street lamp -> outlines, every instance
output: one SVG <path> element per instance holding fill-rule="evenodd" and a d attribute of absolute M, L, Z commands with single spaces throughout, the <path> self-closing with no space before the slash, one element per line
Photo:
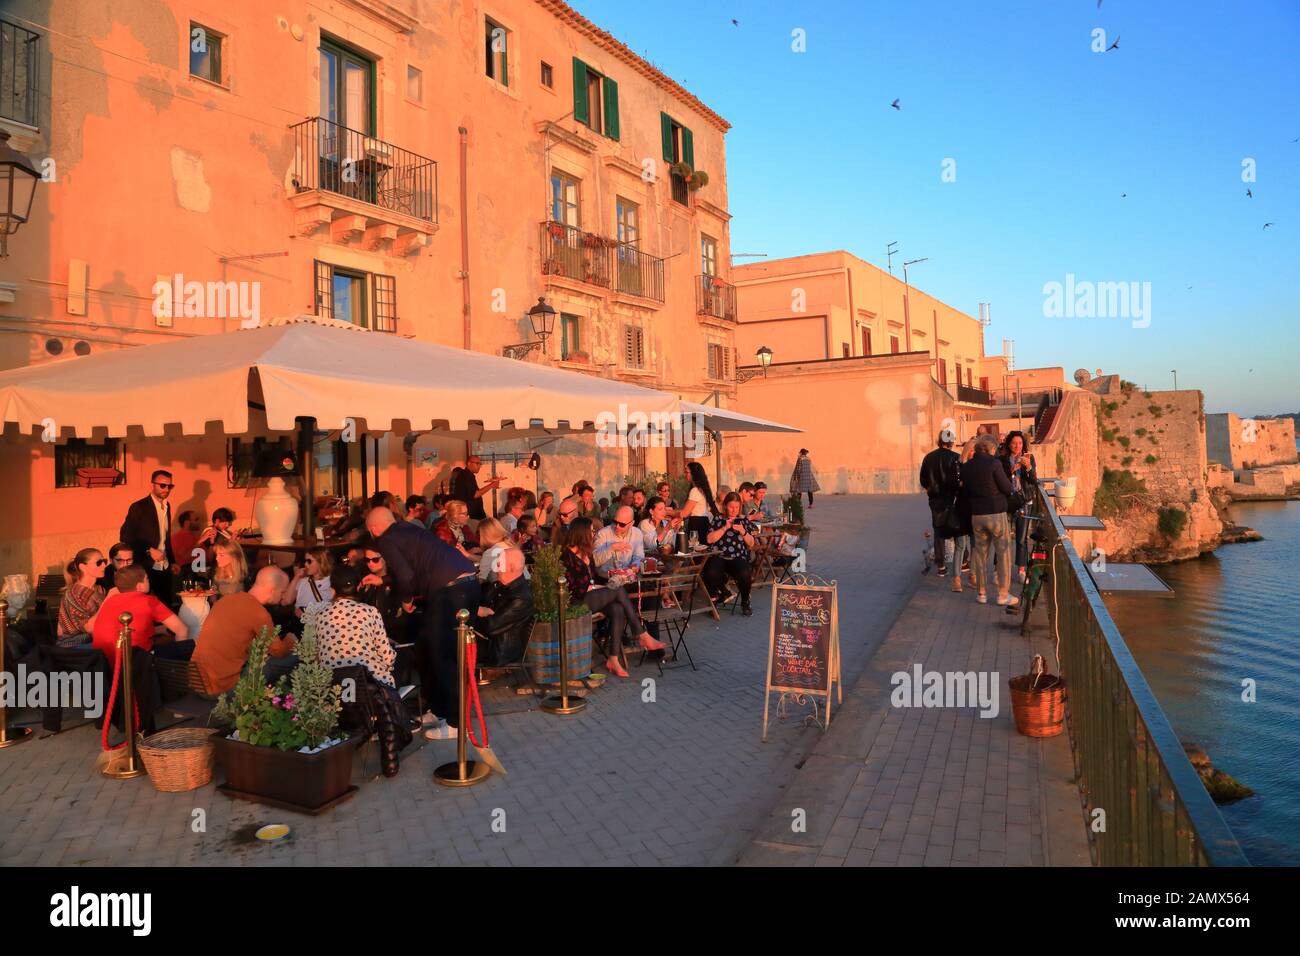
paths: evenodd
<path fill-rule="evenodd" d="M 928 261 L 928 257 L 903 262 L 903 266 L 905 285 L 905 323 L 906 351 L 911 352 L 910 331 L 910 286 L 908 278 L 908 267 L 922 262 Z"/>
<path fill-rule="evenodd" d="M 11 134 L 0 128 L 0 259 L 7 256 L 7 239 L 29 220 L 36 183 L 41 177 L 29 159 L 8 145 Z"/>
<path fill-rule="evenodd" d="M 535 340 L 503 347 L 503 355 L 509 358 L 522 359 L 534 350 L 543 348 L 547 339 L 552 334 L 556 311 L 546 303 L 544 297 L 539 297 L 537 304 L 530 309 L 527 314 Z"/>
<path fill-rule="evenodd" d="M 756 370 L 752 368 L 737 369 L 736 384 L 742 384 L 761 374 L 766 379 L 767 370 L 771 363 L 774 352 L 765 345 L 759 347 L 755 354 L 759 362 L 760 369 Z"/>

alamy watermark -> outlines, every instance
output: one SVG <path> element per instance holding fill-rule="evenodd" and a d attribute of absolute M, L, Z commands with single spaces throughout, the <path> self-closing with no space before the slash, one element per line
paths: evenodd
<path fill-rule="evenodd" d="M 154 299 L 152 309 L 155 319 L 170 319 L 183 316 L 189 318 L 240 318 L 242 328 L 256 328 L 260 323 L 260 282 L 254 281 L 200 282 L 192 280 L 187 282 L 182 272 L 170 277 L 160 277 L 150 289 Z"/>
<path fill-rule="evenodd" d="M 1151 282 L 1097 282 L 1076 279 L 1074 273 L 1067 273 L 1064 283 L 1053 281 L 1045 283 L 1042 290 L 1044 295 L 1043 314 L 1045 318 L 1105 318 L 1130 319 L 1133 328 L 1148 328 L 1151 323 Z"/>
<path fill-rule="evenodd" d="M 703 448 L 708 440 L 708 433 L 703 414 L 668 412 L 629 412 L 627 404 L 620 404 L 617 411 L 601 411 L 595 421 L 597 446 L 604 448 L 620 447 L 639 448 L 681 447 L 690 450 Z"/>
<path fill-rule="evenodd" d="M 80 709 L 87 719 L 97 719 L 105 712 L 104 673 L 97 671 L 73 672 L 47 672 L 35 670 L 29 671 L 24 663 L 19 663 L 14 672 L 6 671 L 0 672 L 0 700 L 6 708 L 59 709 Z"/>
<path fill-rule="evenodd" d="M 979 671 L 953 672 L 924 671 L 921 663 L 916 663 L 911 672 L 905 671 L 895 672 L 891 677 L 892 690 L 890 697 L 891 705 L 900 708 L 979 708 L 980 718 L 993 718 L 999 714 L 1000 675 L 996 672 Z"/>

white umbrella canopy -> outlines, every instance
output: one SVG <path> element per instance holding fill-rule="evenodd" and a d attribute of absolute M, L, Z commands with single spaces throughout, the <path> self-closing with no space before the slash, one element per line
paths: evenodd
<path fill-rule="evenodd" d="M 52 364 L 0 372 L 0 410 L 5 424 L 13 423 L 26 433 L 52 425 L 55 432 L 89 437 L 97 427 L 113 437 L 125 436 L 129 427 L 139 427 L 145 435 L 161 435 L 175 425 L 185 434 L 204 434 L 209 423 L 218 423 L 227 435 L 248 433 L 250 401 L 263 405 L 270 431 L 292 431 L 297 417 L 312 417 L 322 429 L 344 428 L 349 418 L 370 433 L 392 430 L 395 421 L 407 422 L 412 430 L 487 440 L 589 430 L 600 418 L 629 413 L 664 415 L 679 412 L 678 398 L 656 390 L 476 352 L 375 333 L 305 315 L 253 328 L 107 352 Z"/>
<path fill-rule="evenodd" d="M 802 432 L 799 428 L 744 414 L 731 409 L 683 401 L 679 405 L 681 415 L 697 415 L 707 430 L 718 432 L 782 432 L 791 433 Z"/>

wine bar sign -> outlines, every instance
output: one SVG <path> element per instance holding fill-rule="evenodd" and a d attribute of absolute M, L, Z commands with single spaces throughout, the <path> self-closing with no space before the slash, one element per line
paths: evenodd
<path fill-rule="evenodd" d="M 774 584 L 764 706 L 763 739 L 766 740 L 771 692 L 779 692 L 778 715 L 784 713 L 784 705 L 790 696 L 797 704 L 813 698 L 822 697 L 826 697 L 826 717 L 825 726 L 829 727 L 832 690 L 840 681 L 837 592 L 836 583 L 827 585 L 797 584 Z M 842 686 L 838 692 L 842 704 Z"/>

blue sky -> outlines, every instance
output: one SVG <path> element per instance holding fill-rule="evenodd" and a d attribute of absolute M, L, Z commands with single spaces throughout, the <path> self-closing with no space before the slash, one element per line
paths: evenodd
<path fill-rule="evenodd" d="M 1300 141 L 1300 46 L 1300 0 L 1231 3 L 1171 0 L 1093 0 L 816 2 L 571 0 L 575 8 L 649 59 L 729 120 L 728 165 L 733 251 L 781 256 L 843 248 L 883 267 L 885 243 L 896 240 L 903 258 L 931 257 L 910 272 L 917 285 L 973 315 L 982 300 L 992 304 L 985 351 L 996 353 L 1004 336 L 1015 340 L 1016 365 L 1102 368 L 1153 388 L 1170 388 L 1177 368 L 1179 387 L 1203 389 L 1208 410 L 1256 415 L 1300 410 Z M 1079 281 L 1150 283 L 1150 326 L 1136 329 L 1128 318 L 1045 318 L 1044 283 Z M 1096 27 L 1120 49 L 1096 54 L 1090 48 Z M 805 30 L 807 52 L 791 52 L 791 30 Z M 1242 182 L 1242 161 L 1255 160 L 1256 182 Z M 956 161 L 956 182 L 941 182 L 942 163 Z"/>

